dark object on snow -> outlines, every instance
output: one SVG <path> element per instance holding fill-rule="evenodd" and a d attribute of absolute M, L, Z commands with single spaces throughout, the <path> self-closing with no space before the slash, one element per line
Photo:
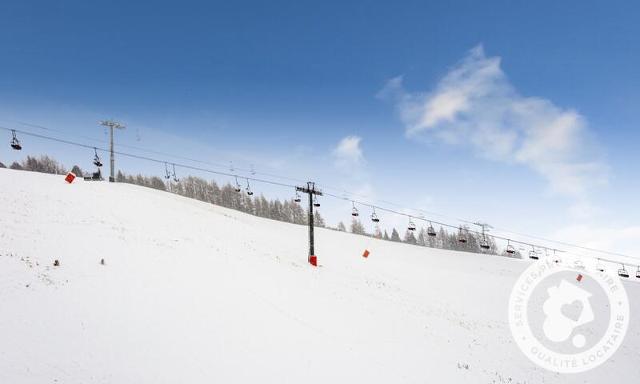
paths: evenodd
<path fill-rule="evenodd" d="M 55 259 L 53 265 L 56 266 L 60 266 L 60 263 L 58 259 Z"/>
<path fill-rule="evenodd" d="M 86 181 L 99 181 L 103 180 L 100 169 L 98 169 L 98 171 L 91 174 L 93 175 L 89 176 L 85 176 L 84 179 Z"/>
<path fill-rule="evenodd" d="M 100 263 L 101 265 L 105 265 L 105 261 L 104 258 L 102 258 Z"/>

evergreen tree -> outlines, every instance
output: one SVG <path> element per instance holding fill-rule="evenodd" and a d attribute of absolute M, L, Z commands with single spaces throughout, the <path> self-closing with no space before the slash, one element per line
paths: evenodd
<path fill-rule="evenodd" d="M 440 240 L 436 237 L 438 236 L 430 236 L 427 234 L 425 242 L 425 246 L 427 246 L 433 248 L 441 248 L 441 245 L 440 247 L 439 242 Z"/>
<path fill-rule="evenodd" d="M 74 165 L 72 169 L 71 168 L 71 172 L 75 174 L 75 175 L 79 177 L 84 177 L 83 172 L 79 166 L 78 165 Z"/>
<path fill-rule="evenodd" d="M 13 162 L 10 167 L 10 169 L 17 170 L 23 170 L 23 167 L 17 162 Z"/>
<path fill-rule="evenodd" d="M 210 184 L 210 194 L 209 201 L 210 203 L 219 205 L 220 203 L 220 198 L 221 192 L 220 188 L 215 181 L 212 180 Z"/>
<path fill-rule="evenodd" d="M 401 240 L 398 231 L 394 228 L 393 227 L 391 237 L 391 241 L 400 242 Z"/>
<path fill-rule="evenodd" d="M 156 176 L 151 177 L 151 178 L 149 183 L 151 188 L 152 188 L 165 191 L 167 189 L 163 180 Z"/>
<path fill-rule="evenodd" d="M 36 158 L 29 155 L 22 163 L 22 169 L 30 171 L 46 173 L 55 174 L 65 174 L 66 172 L 62 166 L 58 162 L 51 158 L 45 155 Z"/>
<path fill-rule="evenodd" d="M 416 245 L 417 243 L 417 241 L 413 231 L 407 230 L 405 234 L 404 241 L 404 242 L 409 244 Z"/>
<path fill-rule="evenodd" d="M 314 214 L 314 226 L 321 227 L 325 227 L 325 222 L 320 213 L 316 211 Z"/>
<path fill-rule="evenodd" d="M 422 227 L 421 226 L 417 239 L 417 245 L 424 246 L 426 245 L 426 237 L 428 236 L 426 233 L 425 229 Z"/>
<path fill-rule="evenodd" d="M 245 195 L 244 197 L 243 206 L 244 212 L 254 215 L 255 215 L 255 206 L 253 200 L 251 196 Z"/>
<path fill-rule="evenodd" d="M 293 216 L 293 223 L 298 224 L 305 224 L 307 221 L 306 213 L 300 205 L 294 202 L 292 206 Z"/>
<path fill-rule="evenodd" d="M 379 226 L 377 225 L 376 224 L 373 236 L 378 239 L 381 239 L 382 237 L 382 233 Z"/>
<path fill-rule="evenodd" d="M 337 226 L 337 230 L 339 231 L 346 232 L 346 228 L 344 223 L 341 221 L 340 221 Z"/>
<path fill-rule="evenodd" d="M 263 217 L 269 217 L 269 203 L 263 195 L 260 195 L 260 197 L 256 199 L 255 203 L 256 215 Z"/>
<path fill-rule="evenodd" d="M 386 230 L 386 228 L 384 232 L 382 239 L 383 237 L 383 240 L 388 240 L 386 241 L 390 240 L 390 238 Z"/>
<path fill-rule="evenodd" d="M 366 232 L 364 227 L 360 220 L 353 218 L 351 223 L 350 230 L 352 233 L 357 234 L 364 235 Z"/>

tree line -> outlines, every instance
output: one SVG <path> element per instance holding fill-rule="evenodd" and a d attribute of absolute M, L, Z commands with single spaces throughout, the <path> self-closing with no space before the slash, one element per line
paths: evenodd
<path fill-rule="evenodd" d="M 392 228 L 390 235 L 386 230 L 382 230 L 377 226 L 373 229 L 373 233 L 368 233 L 360 220 L 353 217 L 351 223 L 348 229 L 342 221 L 338 223 L 336 230 L 346 232 L 350 232 L 359 235 L 368 236 L 388 241 L 408 243 L 408 244 L 433 248 L 488 254 L 499 255 L 509 257 L 522 258 L 521 254 L 517 251 L 513 254 L 509 254 L 504 251 L 500 252 L 495 240 L 490 236 L 485 237 L 481 234 L 471 230 L 463 225 L 459 231 L 450 232 L 441 227 L 436 231 L 436 236 L 430 236 L 424 227 L 417 228 L 413 232 L 407 228 L 402 237 L 396 228 Z M 480 246 L 483 240 L 487 242 L 490 248 L 485 250 Z M 462 236 L 466 241 L 461 243 L 459 240 Z"/>
<path fill-rule="evenodd" d="M 236 186 L 229 183 L 218 185 L 214 180 L 208 181 L 200 177 L 190 176 L 177 180 L 165 179 L 156 176 L 132 175 L 117 171 L 116 182 L 132 184 L 169 192 L 190 198 L 270 219 L 302 225 L 308 225 L 308 211 L 293 200 L 267 199 L 264 195 L 250 196 L 236 191 Z M 349 228 L 341 221 L 335 228 L 326 226 L 324 217 L 316 210 L 314 216 L 314 225 L 334 230 L 386 240 L 433 248 L 489 254 L 499 254 L 504 256 L 522 258 L 518 251 L 512 255 L 505 252 L 498 252 L 498 248 L 493 238 L 488 235 L 485 239 L 489 244 L 491 249 L 483 249 L 480 245 L 483 240 L 482 234 L 470 230 L 464 225 L 460 231 L 450 232 L 441 227 L 436 231 L 436 236 L 429 236 L 424 226 L 412 231 L 407 229 L 402 237 L 397 229 L 393 227 L 390 234 L 376 225 L 372 233 L 368 233 L 362 222 L 356 218 L 352 218 Z M 29 156 L 21 162 L 14 162 L 8 167 L 12 169 L 57 174 L 66 174 L 65 167 L 52 158 L 45 155 L 37 158 Z M 76 165 L 70 170 L 81 178 L 85 172 Z M 460 235 L 465 238 L 466 242 L 459 242 Z M 0 169 L 6 166 L 0 162 Z"/>
<path fill-rule="evenodd" d="M 9 167 L 9 169 L 30 171 L 53 174 L 66 174 L 67 172 L 64 167 L 54 159 L 44 155 L 43 156 L 37 157 L 27 156 L 22 162 L 13 162 Z M 6 166 L 0 161 L 0 168 L 6 168 Z M 80 169 L 77 166 L 75 168 Z"/>
<path fill-rule="evenodd" d="M 165 180 L 156 176 L 128 175 L 119 170 L 116 175 L 116 182 L 128 183 L 166 191 L 190 198 L 251 214 L 257 216 L 297 224 L 304 225 L 308 224 L 308 212 L 292 199 L 291 200 L 267 199 L 264 195 L 256 196 L 249 196 L 245 193 L 236 192 L 236 186 L 229 183 L 219 186 L 214 180 L 208 181 L 200 177 L 190 176 L 175 181 L 171 179 Z M 314 226 L 325 227 L 325 220 L 319 212 L 314 211 Z"/>

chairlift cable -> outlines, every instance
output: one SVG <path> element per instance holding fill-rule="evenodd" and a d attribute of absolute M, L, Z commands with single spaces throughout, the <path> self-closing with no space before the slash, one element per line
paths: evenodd
<path fill-rule="evenodd" d="M 627 255 L 617 252 L 602 250 L 544 238 L 540 237 L 513 232 L 496 228 L 497 230 L 531 238 L 564 245 L 570 247 L 575 248 L 632 259 L 639 260 L 640 258 Z M 70 145 L 102 151 L 108 153 L 108 149 L 103 148 L 40 134 L 0 126 L 0 129 L 11 131 L 34 137 Z M 391 213 L 408 217 L 413 217 L 408 214 L 397 210 L 352 199 L 347 197 L 325 192 L 325 195 L 338 199 L 351 201 L 355 204 L 356 203 L 372 207 L 375 214 L 375 209 Z M 209 169 L 181 163 L 172 163 L 175 167 L 229 177 L 237 177 L 236 174 Z M 165 160 L 155 158 L 121 151 L 114 151 L 114 153 L 125 157 L 148 161 L 167 165 Z M 285 183 L 258 177 L 246 177 L 247 181 L 252 181 L 265 184 L 290 188 L 295 188 L 295 185 Z M 415 219 L 437 224 L 443 227 L 457 229 L 457 226 L 433 220 L 428 220 L 422 216 Z M 493 239 L 508 240 L 514 243 L 529 246 L 534 246 L 531 243 L 518 240 L 512 240 L 506 237 L 495 235 L 490 235 Z M 544 249 L 553 249 L 548 246 L 537 245 L 537 247 Z M 600 258 L 600 260 L 612 262 L 618 262 L 620 261 Z M 466 231 L 478 234 L 479 232 L 467 228 Z M 473 224 L 472 222 L 465 220 L 458 221 L 468 224 Z M 413 211 L 422 212 L 427 212 L 419 209 L 413 209 Z M 284 178 L 273 174 L 272 177 Z M 189 159 L 189 161 L 198 161 L 193 159 Z M 586 256 L 590 258 L 596 258 L 593 256 Z"/>
<path fill-rule="evenodd" d="M 524 237 L 588 251 L 626 258 L 640 260 L 639 257 L 630 256 L 622 253 L 577 245 L 559 240 L 555 240 L 539 236 L 526 234 L 500 228 L 494 228 L 498 231 Z M 222 164 L 204 161 L 139 147 L 119 143 L 119 147 L 129 148 L 165 156 L 181 159 L 197 163 L 206 164 L 218 167 L 227 167 Z M 23 134 L 73 145 L 87 146 L 83 144 L 71 142 L 67 140 L 59 139 L 24 131 L 12 129 L 0 126 L 3 129 L 19 132 Z M 439 213 L 414 208 L 411 210 L 431 216 L 437 216 L 450 219 L 460 223 L 471 224 L 475 224 L 468 220 L 457 218 Z M 4 120 L 48 131 L 57 132 L 64 134 L 70 134 L 65 131 L 22 121 Z M 307 182 L 300 179 L 267 173 L 255 172 L 264 176 L 297 182 Z M 324 190 L 332 190 L 345 193 L 353 197 L 359 197 L 364 199 L 368 199 L 368 197 L 352 193 L 343 189 L 324 185 Z M 401 208 L 404 206 L 385 200 L 377 200 L 382 203 Z M 83 136 L 74 135 L 89 140 L 106 143 L 104 140 Z M 217 173 L 194 167 L 189 169 L 197 170 L 206 172 Z M 238 170 L 251 173 L 252 169 L 243 169 L 237 168 Z M 352 198 L 338 196 L 339 198 L 352 200 Z M 531 245 L 526 242 L 522 241 L 520 244 Z M 365 205 L 371 205 L 371 203 L 361 202 Z M 139 157 L 139 159 L 145 159 L 144 155 Z M 127 156 L 127 154 L 121 153 L 120 154 Z M 284 186 L 283 184 L 274 184 Z M 325 192 L 326 196 L 330 194 Z"/>

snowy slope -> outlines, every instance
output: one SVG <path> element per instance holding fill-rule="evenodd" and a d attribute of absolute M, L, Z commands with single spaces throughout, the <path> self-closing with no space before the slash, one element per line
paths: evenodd
<path fill-rule="evenodd" d="M 69 186 L 58 176 L 0 169 L 0 383 L 329 383 L 635 383 L 640 374 L 639 284 L 626 284 L 633 318 L 624 344 L 609 362 L 585 374 L 559 375 L 544 371 L 528 361 L 511 341 L 506 312 L 511 286 L 528 261 L 415 247 L 320 229 L 315 235 L 321 269 L 306 265 L 307 228 L 260 218 L 166 193 L 131 185 L 79 181 Z M 372 252 L 368 260 L 359 257 L 366 246 Z M 52 267 L 53 259 L 60 259 L 61 267 Z"/>

